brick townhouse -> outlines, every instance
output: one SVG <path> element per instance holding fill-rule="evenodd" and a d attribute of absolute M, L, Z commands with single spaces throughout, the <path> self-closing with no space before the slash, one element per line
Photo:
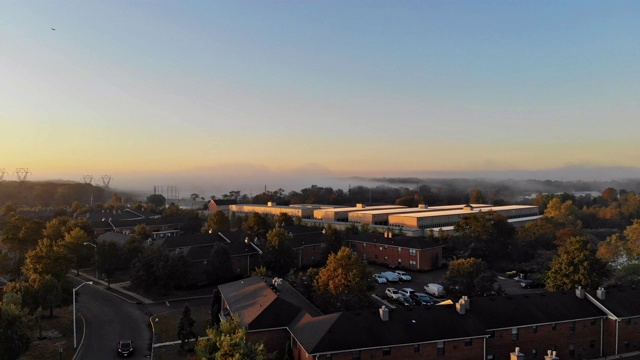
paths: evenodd
<path fill-rule="evenodd" d="M 367 233 L 349 237 L 346 242 L 350 246 L 351 250 L 368 262 L 394 267 L 403 268 L 413 270 L 430 270 L 439 268 L 442 264 L 442 251 L 443 245 L 433 240 L 421 237 L 411 237 L 400 235 L 395 235 L 391 232 L 387 232 L 383 234 L 377 234 Z"/>
<path fill-rule="evenodd" d="M 464 298 L 452 305 L 438 305 L 410 308 L 390 308 L 368 309 L 330 314 L 321 314 L 284 281 L 277 293 L 273 291 L 269 279 L 253 277 L 220 286 L 223 314 L 238 312 L 252 339 L 260 339 L 272 351 L 282 351 L 282 345 L 289 342 L 295 359 L 441 359 L 445 360 L 477 359 L 481 360 L 504 359 L 518 347 L 517 358 L 538 359 L 552 358 L 547 351 L 552 351 L 561 359 L 593 359 L 636 351 L 638 330 L 637 289 L 611 290 L 602 299 L 596 294 L 586 294 L 581 288 L 575 291 L 471 298 Z"/>

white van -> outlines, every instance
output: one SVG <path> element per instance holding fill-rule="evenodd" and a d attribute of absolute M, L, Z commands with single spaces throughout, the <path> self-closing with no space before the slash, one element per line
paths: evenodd
<path fill-rule="evenodd" d="M 430 283 L 424 286 L 424 290 L 426 293 L 431 295 L 435 297 L 440 297 L 445 295 L 445 292 L 443 286 L 436 283 Z"/>

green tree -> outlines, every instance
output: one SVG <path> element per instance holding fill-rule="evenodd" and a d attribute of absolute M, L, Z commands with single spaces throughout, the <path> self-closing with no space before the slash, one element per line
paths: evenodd
<path fill-rule="evenodd" d="M 364 299 L 368 299 L 369 292 L 373 287 L 371 280 L 373 273 L 369 268 L 365 262 L 361 259 L 347 247 L 343 247 L 336 254 L 330 254 L 325 266 L 319 270 L 318 276 L 314 278 L 314 289 L 319 295 L 328 297 L 330 302 L 340 310 L 347 310 L 354 309 L 361 305 Z"/>
<path fill-rule="evenodd" d="M 29 279 L 29 283 L 35 291 L 38 299 L 38 304 L 43 307 L 49 309 L 49 318 L 53 317 L 53 311 L 56 306 L 60 305 L 62 296 L 61 291 L 62 291 L 60 282 L 50 275 L 34 275 Z"/>
<path fill-rule="evenodd" d="M 152 194 L 147 197 L 146 202 L 157 208 L 161 208 L 165 206 L 166 204 L 166 199 L 163 195 L 159 194 Z"/>
<path fill-rule="evenodd" d="M 471 245 L 468 249 L 468 257 L 482 258 L 489 263 L 493 263 L 508 257 L 508 255 L 514 241 L 515 232 L 515 228 L 509 223 L 505 217 L 494 211 L 466 214 L 454 228 L 460 238 L 471 241 Z"/>
<path fill-rule="evenodd" d="M 196 348 L 196 352 L 198 359 L 205 360 L 242 360 L 246 359 L 261 360 L 273 359 L 273 355 L 269 354 L 262 343 L 253 343 L 248 341 L 247 336 L 247 329 L 240 325 L 240 319 L 237 314 L 231 314 L 231 318 L 222 322 L 217 326 L 208 328 L 206 338 L 199 339 Z"/>
<path fill-rule="evenodd" d="M 110 282 L 117 269 L 121 267 L 122 252 L 119 244 L 114 241 L 107 241 L 97 243 L 97 266 L 98 272 L 102 274 L 107 281 L 108 288 L 110 288 Z"/>
<path fill-rule="evenodd" d="M 3 208 L 2 215 L 9 216 L 14 214 L 17 212 L 17 208 L 10 202 L 7 202 L 4 206 Z"/>
<path fill-rule="evenodd" d="M 209 215 L 207 222 L 206 229 L 211 232 L 215 233 L 225 231 L 229 231 L 231 226 L 229 218 L 224 211 L 219 210 Z"/>
<path fill-rule="evenodd" d="M 557 255 L 553 259 L 547 277 L 546 286 L 549 291 L 559 291 L 570 290 L 580 286 L 586 289 L 596 289 L 601 283 L 606 273 L 606 266 L 597 258 L 595 249 L 591 245 L 586 237 L 572 237 L 566 241 L 565 245 L 559 248 Z"/>
<path fill-rule="evenodd" d="M 28 310 L 21 307 L 22 299 L 20 295 L 8 292 L 4 294 L 0 308 L 0 360 L 16 360 L 29 349 L 31 342 L 31 338 L 36 328 L 37 320 L 34 315 L 29 315 Z"/>
<path fill-rule="evenodd" d="M 323 230 L 324 236 L 329 238 L 328 245 L 326 249 L 327 253 L 327 258 L 330 253 L 337 253 L 342 247 L 344 243 L 343 239 L 343 235 L 340 230 L 335 227 L 331 225 L 327 225 Z"/>
<path fill-rule="evenodd" d="M 296 259 L 289 234 L 283 228 L 277 228 L 270 231 L 267 235 L 267 245 L 263 255 L 263 263 L 270 272 L 275 275 L 282 276 L 286 275 L 292 268 L 295 268 L 295 261 Z"/>
<path fill-rule="evenodd" d="M 467 258 L 453 260 L 449 262 L 449 267 L 444 279 L 449 292 L 459 295 L 471 295 L 484 294 L 492 292 L 496 279 L 495 275 L 489 271 L 486 262 L 475 258 Z"/>
<path fill-rule="evenodd" d="M 174 203 L 170 203 L 163 211 L 163 216 L 168 217 L 177 217 L 181 216 L 182 212 L 182 211 L 179 206 Z"/>
<path fill-rule="evenodd" d="M 279 226 L 290 226 L 294 224 L 294 219 L 289 214 L 285 213 L 280 213 L 276 216 L 275 221 L 275 223 Z"/>
<path fill-rule="evenodd" d="M 178 325 L 177 336 L 180 341 L 180 348 L 183 349 L 186 342 L 196 337 L 194 329 L 195 321 L 191 315 L 191 310 L 189 306 L 185 305 L 180 319 Z"/>
<path fill-rule="evenodd" d="M 228 247 L 221 243 L 215 243 L 210 253 L 207 272 L 207 278 L 210 283 L 217 284 L 221 284 L 226 282 L 234 275 L 231 258 L 231 253 Z"/>
<path fill-rule="evenodd" d="M 183 253 L 175 253 L 169 254 L 158 248 L 146 248 L 140 256 L 132 262 L 130 271 L 131 283 L 134 288 L 146 291 L 151 291 L 159 293 L 165 293 L 171 290 L 177 286 L 182 285 L 188 282 L 189 266 L 189 261 L 185 258 Z"/>

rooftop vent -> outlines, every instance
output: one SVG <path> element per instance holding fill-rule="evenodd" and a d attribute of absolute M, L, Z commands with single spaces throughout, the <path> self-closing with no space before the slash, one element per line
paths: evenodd
<path fill-rule="evenodd" d="M 560 359 L 556 356 L 556 351 L 554 351 L 548 350 L 547 355 L 546 357 L 545 355 L 545 360 L 556 360 Z"/>
<path fill-rule="evenodd" d="M 605 300 L 606 291 L 603 287 L 599 287 L 601 288 L 598 288 L 596 294 L 599 300 Z"/>
<path fill-rule="evenodd" d="M 577 297 L 581 299 L 584 299 L 585 294 L 585 290 L 580 286 L 579 285 L 575 292 Z"/>
<path fill-rule="evenodd" d="M 520 352 L 520 348 L 518 347 L 516 347 L 514 352 L 512 352 L 510 356 L 510 360 L 522 360 L 525 358 L 524 354 Z"/>
<path fill-rule="evenodd" d="M 382 321 L 388 321 L 389 319 L 389 311 L 387 307 L 383 305 L 379 310 L 379 314 Z"/>
<path fill-rule="evenodd" d="M 465 314 L 466 310 L 466 306 L 461 298 L 455 305 L 456 307 L 457 312 L 462 315 Z"/>

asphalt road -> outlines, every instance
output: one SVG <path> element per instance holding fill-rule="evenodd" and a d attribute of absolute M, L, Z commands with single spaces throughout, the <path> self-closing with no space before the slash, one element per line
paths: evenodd
<path fill-rule="evenodd" d="M 119 298 L 98 286 L 86 284 L 76 291 L 76 312 L 83 316 L 85 323 L 85 336 L 76 359 L 81 360 L 94 360 L 113 359 L 117 358 L 117 342 L 122 339 L 132 340 L 135 351 L 134 358 L 141 358 L 149 357 L 151 353 L 151 345 L 152 333 L 149 320 L 150 314 L 144 305 L 130 303 Z M 77 344 L 81 346 L 82 336 L 82 325 L 77 323 Z M 73 280 L 76 288 L 81 281 Z"/>

